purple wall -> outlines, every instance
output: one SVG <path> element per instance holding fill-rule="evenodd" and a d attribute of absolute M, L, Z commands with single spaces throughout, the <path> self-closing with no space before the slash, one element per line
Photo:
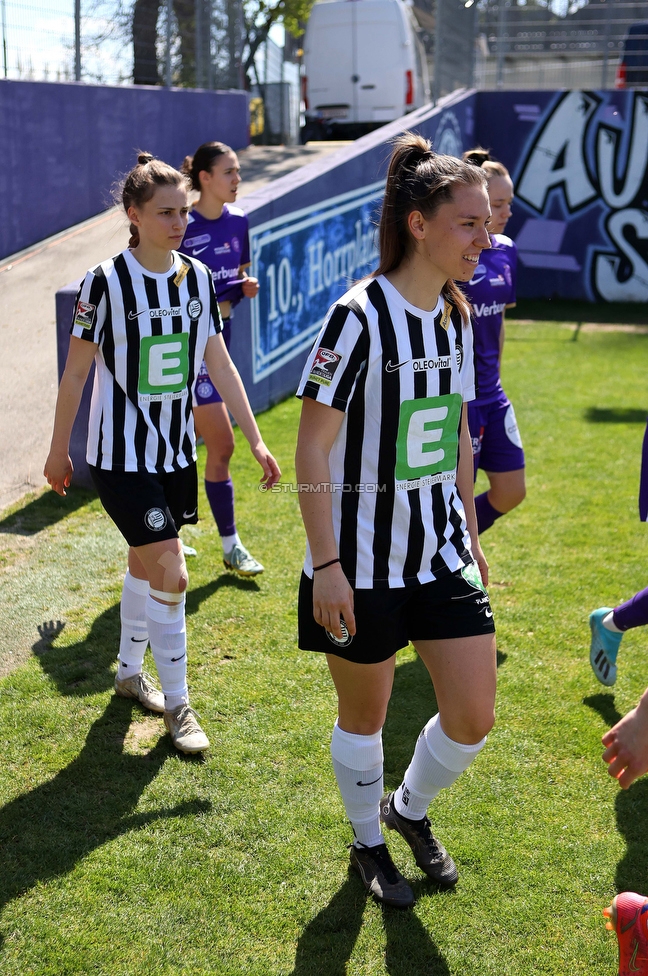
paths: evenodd
<path fill-rule="evenodd" d="M 202 142 L 217 138 L 240 150 L 249 143 L 247 97 L 244 92 L 217 92 L 149 87 L 120 87 L 0 80 L 0 141 L 4 160 L 0 172 L 0 259 L 103 211 L 111 202 L 110 189 L 118 176 L 133 167 L 137 148 L 149 151 L 176 166 Z"/>

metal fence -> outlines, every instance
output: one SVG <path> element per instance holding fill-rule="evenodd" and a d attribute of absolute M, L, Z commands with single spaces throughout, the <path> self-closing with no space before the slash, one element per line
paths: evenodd
<path fill-rule="evenodd" d="M 480 89 L 523 89 L 608 88 L 614 86 L 628 32 L 632 26 L 643 23 L 644 47 L 648 45 L 648 0 L 526 0 L 417 0 L 428 12 L 420 20 L 427 47 L 436 98 L 462 86 L 474 86 Z M 645 77 L 633 78 L 633 83 L 648 86 L 648 69 L 644 68 Z"/>
<path fill-rule="evenodd" d="M 242 0 L 0 0 L 2 39 L 2 73 L 5 78 L 59 81 L 76 80 L 109 84 L 140 83 L 219 88 L 244 87 L 243 64 L 246 54 Z M 604 88 L 613 86 L 625 39 L 632 24 L 648 21 L 648 0 L 415 0 L 415 7 L 428 55 L 435 99 L 459 87 L 498 88 Z M 287 81 L 272 65 L 282 62 L 283 52 L 270 43 L 259 49 L 246 80 L 256 87 Z"/>

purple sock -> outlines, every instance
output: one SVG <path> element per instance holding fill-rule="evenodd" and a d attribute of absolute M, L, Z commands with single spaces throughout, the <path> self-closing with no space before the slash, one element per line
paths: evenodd
<path fill-rule="evenodd" d="M 225 481 L 213 482 L 205 479 L 205 489 L 220 536 L 230 536 L 236 533 L 234 510 L 234 493 L 232 480 L 230 478 Z"/>
<path fill-rule="evenodd" d="M 648 624 L 648 588 L 646 588 L 636 594 L 629 600 L 613 610 L 613 624 L 623 631 Z"/>
<path fill-rule="evenodd" d="M 639 516 L 642 521 L 648 521 L 648 424 L 644 434 L 642 446 L 642 455 L 640 476 L 639 499 Z"/>
<path fill-rule="evenodd" d="M 478 527 L 478 531 L 480 535 L 493 525 L 496 519 L 500 518 L 504 514 L 495 509 L 488 500 L 488 493 L 485 492 L 475 498 L 475 505 Z"/>

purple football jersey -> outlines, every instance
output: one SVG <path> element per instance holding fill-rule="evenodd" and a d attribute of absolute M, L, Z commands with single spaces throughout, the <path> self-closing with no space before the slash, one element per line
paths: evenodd
<path fill-rule="evenodd" d="M 491 235 L 491 248 L 482 251 L 476 270 L 470 282 L 460 285 L 473 307 L 474 344 L 478 389 L 479 402 L 489 402 L 498 398 L 502 390 L 500 379 L 499 349 L 504 310 L 507 305 L 514 304 L 516 300 L 517 247 L 510 238 L 501 235 Z"/>
<path fill-rule="evenodd" d="M 195 210 L 190 213 L 184 240 L 179 250 L 203 262 L 211 271 L 218 301 L 231 301 L 233 307 L 243 298 L 238 270 L 241 265 L 247 265 L 250 261 L 248 218 L 241 209 L 224 203 L 221 216 L 214 220 L 208 220 Z"/>

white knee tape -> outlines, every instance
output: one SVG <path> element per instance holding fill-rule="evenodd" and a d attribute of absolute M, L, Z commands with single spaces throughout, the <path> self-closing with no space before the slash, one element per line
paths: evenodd
<path fill-rule="evenodd" d="M 174 593 L 150 588 L 149 593 L 153 598 L 166 603 L 180 603 L 184 601 L 185 595 L 184 593 Z"/>

